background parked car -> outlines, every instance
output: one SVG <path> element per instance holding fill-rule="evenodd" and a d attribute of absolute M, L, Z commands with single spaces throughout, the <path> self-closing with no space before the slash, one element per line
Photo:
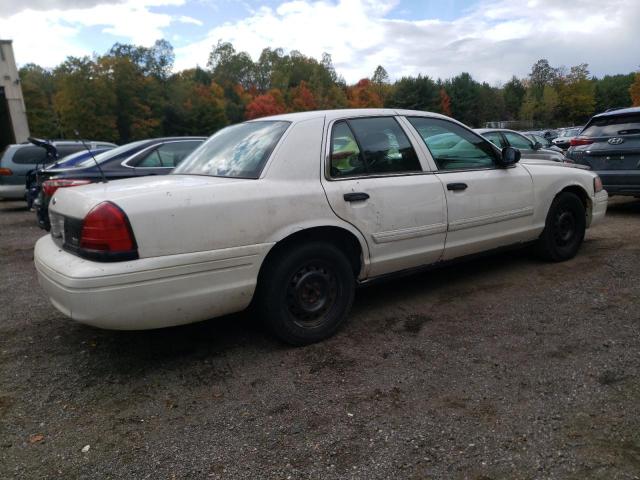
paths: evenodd
<path fill-rule="evenodd" d="M 554 138 L 552 141 L 553 144 L 559 147 L 564 150 L 568 149 L 570 145 L 571 139 L 579 135 L 583 127 L 569 127 L 567 128 L 559 129 L 558 137 Z"/>
<path fill-rule="evenodd" d="M 5 149 L 0 158 L 0 198 L 7 198 L 18 199 L 25 198 L 26 177 L 28 172 L 46 164 L 73 153 L 86 149 L 82 142 L 78 141 L 56 140 L 46 142 L 56 149 L 54 157 L 48 156 L 45 148 L 30 143 L 16 144 L 10 145 Z M 92 149 L 108 147 L 116 147 L 113 143 L 97 141 L 86 141 L 85 143 Z"/>
<path fill-rule="evenodd" d="M 629 195 L 640 196 L 640 107 L 620 109 L 596 115 L 591 118 L 580 135 L 572 140 L 567 156 L 578 164 L 586 165 L 599 174 L 606 190 L 612 195 Z"/>
<path fill-rule="evenodd" d="M 538 136 L 543 138 L 549 141 L 552 141 L 553 139 L 558 137 L 558 131 L 553 129 L 547 129 L 545 130 L 526 131 L 521 133 L 526 134 L 530 134 Z"/>
<path fill-rule="evenodd" d="M 167 174 L 204 141 L 207 137 L 169 137 L 137 141 L 121 146 L 93 157 L 89 157 L 77 164 L 69 167 L 59 165 L 44 169 L 38 176 L 41 190 L 35 204 L 37 217 L 39 226 L 47 230 L 50 228 L 48 209 L 50 199 L 58 188 L 66 188 L 101 181 L 103 176 L 109 180 L 113 180 L 141 176 Z"/>
<path fill-rule="evenodd" d="M 46 168 L 67 168 L 75 165 L 86 159 L 112 149 L 114 147 L 108 147 L 106 148 L 96 148 L 98 149 L 80 151 L 67 156 L 59 160 L 57 160 L 52 164 L 39 169 L 34 169 L 28 172 L 26 176 L 26 196 L 28 209 L 32 207 L 39 194 L 41 189 L 41 182 L 38 181 L 38 176 Z"/>
<path fill-rule="evenodd" d="M 524 135 L 535 143 L 540 143 L 543 148 L 556 151 L 560 153 L 565 153 L 561 148 L 557 146 L 552 143 L 551 139 L 541 136 L 535 133 L 523 132 L 522 134 Z"/>
<path fill-rule="evenodd" d="M 560 162 L 565 162 L 566 158 L 563 153 L 553 150 L 544 148 L 541 143 L 535 142 L 526 136 L 516 131 L 505 129 L 475 129 L 476 132 L 482 135 L 500 148 L 510 146 L 518 149 L 521 151 L 523 159 L 527 159 L 548 160 Z"/>

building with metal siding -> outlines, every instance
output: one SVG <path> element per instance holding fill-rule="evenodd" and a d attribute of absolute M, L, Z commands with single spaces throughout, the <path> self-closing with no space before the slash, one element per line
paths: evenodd
<path fill-rule="evenodd" d="M 0 150 L 4 149 L 5 146 L 12 143 L 20 143 L 26 141 L 29 136 L 29 130 L 24 100 L 19 76 L 16 64 L 11 40 L 0 40 Z"/>

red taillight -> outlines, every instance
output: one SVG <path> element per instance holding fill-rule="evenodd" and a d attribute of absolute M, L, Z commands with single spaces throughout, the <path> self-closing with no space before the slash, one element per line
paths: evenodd
<path fill-rule="evenodd" d="M 588 145 L 593 143 L 595 142 L 591 139 L 584 137 L 575 137 L 570 140 L 570 144 L 571 146 L 575 146 Z"/>
<path fill-rule="evenodd" d="M 80 239 L 80 250 L 82 255 L 100 260 L 122 260 L 138 258 L 136 242 L 130 224 L 126 215 L 118 206 L 107 201 L 101 203 L 92 209 L 86 216 L 83 222 Z"/>
<path fill-rule="evenodd" d="M 52 179 L 44 181 L 42 187 L 45 194 L 50 197 L 55 193 L 58 188 L 62 188 L 73 187 L 81 185 L 85 185 L 91 183 L 91 180 L 77 179 Z"/>
<path fill-rule="evenodd" d="M 11 169 L 7 168 L 0 168 L 0 176 L 11 176 L 13 173 Z"/>

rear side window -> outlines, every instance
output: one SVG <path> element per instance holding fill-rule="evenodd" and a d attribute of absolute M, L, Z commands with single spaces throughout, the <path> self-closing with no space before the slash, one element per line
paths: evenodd
<path fill-rule="evenodd" d="M 330 175 L 335 178 L 359 175 L 373 175 L 380 174 L 421 172 L 422 168 L 416 153 L 407 137 L 395 119 L 391 117 L 353 119 L 336 122 L 333 127 L 331 145 L 331 158 Z"/>
<path fill-rule="evenodd" d="M 12 159 L 14 163 L 19 164 L 33 164 L 44 163 L 46 160 L 46 152 L 43 148 L 35 146 L 26 146 L 16 150 Z"/>
<path fill-rule="evenodd" d="M 598 118 L 594 118 L 584 130 L 581 135 L 589 137 L 614 136 L 633 134 L 640 134 L 640 113 L 623 115 L 615 115 Z"/>
<path fill-rule="evenodd" d="M 163 144 L 149 153 L 143 156 L 130 165 L 138 168 L 173 168 L 185 159 L 187 155 L 193 151 L 196 147 L 202 143 L 201 141 L 184 141 L 180 142 L 174 142 Z"/>
<path fill-rule="evenodd" d="M 407 117 L 409 121 L 419 133 L 429 150 L 439 170 L 443 171 L 452 170 L 478 169 L 495 168 L 496 164 L 496 152 L 489 141 L 461 126 L 453 122 L 436 118 L 416 117 Z"/>

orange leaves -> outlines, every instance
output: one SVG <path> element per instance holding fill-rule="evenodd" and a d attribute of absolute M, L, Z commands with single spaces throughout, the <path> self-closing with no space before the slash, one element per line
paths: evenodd
<path fill-rule="evenodd" d="M 284 113 L 288 110 L 287 109 L 280 91 L 276 89 L 274 89 L 265 94 L 258 95 L 246 106 L 245 117 L 247 120 Z"/>
<path fill-rule="evenodd" d="M 443 114 L 448 116 L 452 116 L 451 107 L 451 99 L 444 88 L 441 88 L 439 92 L 440 98 L 440 109 Z"/>
<path fill-rule="evenodd" d="M 360 80 L 356 85 L 347 87 L 347 96 L 349 107 L 354 108 L 378 108 L 383 106 L 383 102 L 371 81 L 365 78 Z"/>

